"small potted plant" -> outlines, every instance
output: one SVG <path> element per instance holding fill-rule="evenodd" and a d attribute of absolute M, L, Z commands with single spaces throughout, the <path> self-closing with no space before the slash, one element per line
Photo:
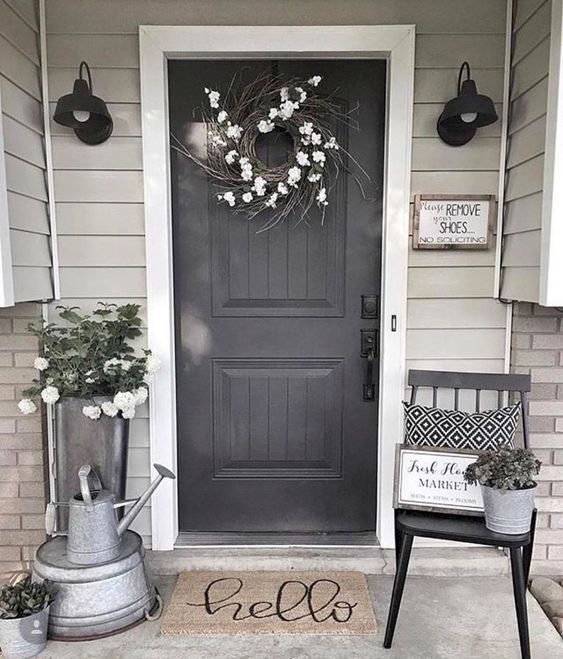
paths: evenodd
<path fill-rule="evenodd" d="M 529 531 L 534 507 L 534 499 L 536 484 L 535 478 L 539 473 L 542 464 L 529 449 L 519 449 L 503 448 L 497 451 L 485 452 L 473 463 L 468 466 L 464 473 L 465 480 L 471 484 L 479 482 L 482 487 L 486 527 L 491 531 L 507 534 L 521 534 Z"/>
<path fill-rule="evenodd" d="M 0 645 L 2 649 L 2 655 L 9 659 L 13 658 L 21 659 L 35 656 L 44 650 L 47 640 L 49 609 L 54 597 L 54 590 L 48 582 L 32 582 L 29 575 L 13 585 L 3 585 L 0 591 Z"/>

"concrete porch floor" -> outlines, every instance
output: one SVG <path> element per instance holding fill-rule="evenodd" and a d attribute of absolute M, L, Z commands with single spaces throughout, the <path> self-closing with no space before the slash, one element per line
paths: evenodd
<path fill-rule="evenodd" d="M 185 659 L 399 659 L 519 659 L 520 654 L 510 578 L 506 576 L 470 577 L 414 576 L 408 578 L 392 650 L 383 650 L 382 641 L 393 577 L 384 575 L 371 575 L 367 577 L 379 627 L 377 636 L 307 636 L 303 635 L 281 636 L 160 636 L 160 621 L 145 623 L 126 633 L 98 641 L 79 643 L 50 642 L 41 657 L 58 658 L 151 659 L 181 657 Z M 534 598 L 529 594 L 528 602 L 532 655 L 535 659 L 563 659 L 563 640 L 545 616 Z M 155 581 L 166 603 L 170 596 L 176 576 L 158 576 Z"/>

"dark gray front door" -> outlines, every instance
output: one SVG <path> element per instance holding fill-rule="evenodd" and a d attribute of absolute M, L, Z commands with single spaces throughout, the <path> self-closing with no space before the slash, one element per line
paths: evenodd
<path fill-rule="evenodd" d="M 193 110 L 205 100 L 204 87 L 226 90 L 237 70 L 245 79 L 276 66 L 281 74 L 304 76 L 323 75 L 322 89 L 335 94 L 358 120 L 360 129 L 345 128 L 339 138 L 370 176 L 363 180 L 365 199 L 353 178 L 344 172 L 332 193 L 323 227 L 313 212 L 310 226 L 288 222 L 258 236 L 259 218 L 251 222 L 215 201 L 216 187 L 188 160 L 172 151 L 173 233 L 177 376 L 179 525 L 181 531 L 256 532 L 355 532 L 375 529 L 378 372 L 377 358 L 374 367 L 376 385 L 374 402 L 364 402 L 362 390 L 367 364 L 360 354 L 360 329 L 378 329 L 379 318 L 362 318 L 362 295 L 379 296 L 381 263 L 381 206 L 385 92 L 385 63 L 381 61 L 337 60 L 311 61 L 173 61 L 169 62 L 170 123 L 172 132 L 204 155 L 206 130 Z M 277 159 L 279 148 L 274 141 L 263 146 L 263 158 Z"/>

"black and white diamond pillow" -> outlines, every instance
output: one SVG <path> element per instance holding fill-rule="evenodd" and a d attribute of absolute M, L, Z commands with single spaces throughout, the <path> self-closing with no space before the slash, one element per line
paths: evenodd
<path fill-rule="evenodd" d="M 403 403 L 405 414 L 405 444 L 418 445 L 477 450 L 497 450 L 502 447 L 513 447 L 520 410 L 520 402 L 513 405 L 499 409 L 473 413 L 441 409 Z"/>

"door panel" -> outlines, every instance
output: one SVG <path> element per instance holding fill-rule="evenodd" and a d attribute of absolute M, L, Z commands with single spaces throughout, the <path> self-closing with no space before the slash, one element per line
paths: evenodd
<path fill-rule="evenodd" d="M 191 161 L 171 151 L 176 338 L 180 530 L 185 531 L 263 532 L 356 531 L 375 530 L 377 399 L 368 403 L 361 397 L 367 362 L 360 355 L 360 329 L 378 329 L 379 319 L 361 319 L 361 295 L 379 295 L 380 283 L 381 201 L 385 94 L 385 64 L 381 61 L 169 61 L 170 124 L 172 132 L 200 155 L 205 154 L 205 129 L 193 111 L 204 99 L 203 86 L 226 90 L 236 72 L 242 81 L 276 66 L 281 74 L 302 76 L 323 75 L 323 90 L 334 93 L 361 128 L 343 127 L 337 137 L 370 176 L 362 179 L 365 197 L 351 176 L 342 171 L 332 192 L 323 225 L 317 212 L 312 213 L 308 224 L 293 217 L 262 234 L 255 233 L 266 220 L 257 218 L 251 222 L 215 201 L 216 187 Z M 272 142 L 262 145 L 263 159 L 273 162 L 283 157 L 287 144 Z"/>

